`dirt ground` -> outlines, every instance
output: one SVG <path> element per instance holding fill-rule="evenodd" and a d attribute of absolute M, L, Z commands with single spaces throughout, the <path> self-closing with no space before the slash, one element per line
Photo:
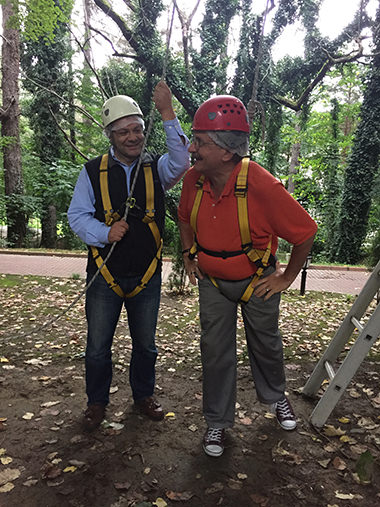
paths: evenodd
<path fill-rule="evenodd" d="M 200 446 L 205 427 L 201 412 L 201 374 L 198 351 L 198 329 L 195 320 L 187 323 L 187 331 L 193 334 L 191 345 L 183 345 L 181 323 L 172 329 L 171 343 L 164 340 L 162 330 L 158 332 L 157 396 L 167 414 L 162 422 L 151 422 L 134 411 L 128 380 L 129 341 L 124 339 L 125 321 L 120 323 L 114 354 L 115 365 L 111 401 L 103 427 L 91 434 L 82 433 L 80 422 L 85 405 L 83 348 L 84 340 L 82 316 L 78 315 L 78 322 L 72 317 L 67 332 L 60 332 L 60 324 L 54 324 L 49 340 L 32 337 L 10 340 L 2 344 L 0 374 L 0 507 L 86 507 L 163 506 L 208 507 L 262 506 L 273 507 L 306 506 L 380 506 L 380 442 L 379 391 L 380 363 L 368 360 L 362 366 L 323 429 L 319 431 L 310 426 L 309 417 L 316 402 L 302 397 L 301 390 L 315 364 L 307 358 L 286 361 L 288 392 L 298 419 L 297 430 L 285 433 L 257 401 L 248 366 L 245 360 L 238 361 L 238 400 L 235 426 L 228 431 L 225 453 L 219 459 L 206 456 Z M 176 306 L 180 314 L 193 307 L 192 302 L 184 299 L 179 303 L 168 295 L 163 295 L 161 321 L 166 314 L 165 309 Z"/>

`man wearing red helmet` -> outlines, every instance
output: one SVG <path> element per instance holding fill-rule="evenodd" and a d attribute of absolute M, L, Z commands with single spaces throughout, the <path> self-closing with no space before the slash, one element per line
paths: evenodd
<path fill-rule="evenodd" d="M 203 412 L 208 427 L 203 440 L 203 450 L 210 456 L 219 457 L 224 451 L 225 430 L 234 424 L 236 396 L 236 335 L 237 307 L 241 305 L 250 363 L 258 399 L 272 408 L 282 429 L 293 430 L 296 426 L 296 419 L 289 401 L 285 395 L 285 380 L 282 339 L 278 327 L 280 293 L 291 285 L 299 272 L 311 248 L 317 227 L 316 223 L 285 189 L 282 184 L 267 171 L 246 157 L 249 146 L 249 126 L 246 108 L 240 100 L 232 96 L 216 96 L 204 102 L 196 112 L 193 123 L 193 140 L 189 149 L 195 163 L 185 176 L 178 213 L 185 268 L 191 282 L 195 284 L 198 278 L 201 329 L 201 353 L 203 372 Z M 291 257 L 285 271 L 280 270 L 275 258 L 279 236 L 293 245 Z"/>

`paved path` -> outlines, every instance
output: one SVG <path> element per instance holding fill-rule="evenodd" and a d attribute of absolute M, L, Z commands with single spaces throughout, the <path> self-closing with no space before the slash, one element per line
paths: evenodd
<path fill-rule="evenodd" d="M 36 275 L 62 277 L 70 277 L 76 275 L 85 278 L 86 256 L 48 255 L 29 255 L 0 252 L 0 273 L 9 274 Z M 361 290 L 370 274 L 367 270 L 355 268 L 336 268 L 330 269 L 325 267 L 311 266 L 307 273 L 306 282 L 306 290 L 324 291 L 357 295 Z M 171 262 L 164 259 L 163 266 L 163 281 L 166 282 L 171 271 Z M 300 273 L 291 288 L 296 289 L 300 289 L 301 277 Z"/>

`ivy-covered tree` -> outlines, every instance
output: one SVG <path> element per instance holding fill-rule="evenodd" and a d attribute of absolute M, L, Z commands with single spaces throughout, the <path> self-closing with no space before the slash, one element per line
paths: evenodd
<path fill-rule="evenodd" d="M 69 87 L 68 70 L 68 59 L 71 57 L 67 27 L 65 23 L 58 21 L 54 29 L 54 40 L 46 41 L 40 38 L 35 40 L 27 39 L 23 41 L 22 67 L 25 75 L 24 84 L 25 88 L 32 94 L 26 111 L 33 133 L 34 147 L 39 159 L 36 177 L 38 184 L 35 188 L 37 195 L 40 199 L 40 213 L 42 233 L 41 246 L 48 248 L 55 248 L 57 239 L 57 216 L 56 193 L 57 177 L 55 167 L 62 155 L 64 147 L 67 152 L 62 132 L 58 124 L 62 111 L 62 96 L 68 96 Z M 70 5 L 65 8 L 72 9 Z"/>
<path fill-rule="evenodd" d="M 352 150 L 345 175 L 343 194 L 335 253 L 335 260 L 345 263 L 357 263 L 363 256 L 362 244 L 367 232 L 368 219 L 372 199 L 378 199 L 378 195 L 373 194 L 373 185 L 375 178 L 379 171 L 380 139 L 380 6 L 376 15 L 376 29 L 373 34 L 374 54 L 368 75 L 363 102 L 360 113 L 360 122 L 356 131 Z"/>
<path fill-rule="evenodd" d="M 7 0 L 2 5 L 2 43 L 2 105 L 0 109 L 1 131 L 1 146 L 3 157 L 5 200 L 6 219 L 8 226 L 7 239 L 9 246 L 22 247 L 26 232 L 26 215 L 24 207 L 24 189 L 22 169 L 19 130 L 19 84 L 18 80 L 20 55 L 19 50 L 19 31 L 12 23 L 17 13 L 18 3 Z"/>

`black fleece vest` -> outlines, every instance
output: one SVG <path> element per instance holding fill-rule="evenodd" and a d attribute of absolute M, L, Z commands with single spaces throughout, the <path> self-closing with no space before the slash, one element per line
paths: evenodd
<path fill-rule="evenodd" d="M 107 266 L 114 278 L 128 276 L 143 276 L 157 251 L 155 241 L 148 225 L 143 222 L 146 206 L 146 191 L 143 164 L 150 163 L 152 171 L 154 186 L 155 219 L 162 238 L 164 228 L 165 214 L 164 195 L 157 169 L 158 156 L 145 154 L 139 172 L 133 194 L 136 201 L 135 205 L 129 209 L 127 220 L 130 229 L 117 244 L 110 258 L 107 262 Z M 125 171 L 109 154 L 108 165 L 108 179 L 110 199 L 113 209 L 123 216 L 128 195 Z M 99 169 L 102 156 L 100 156 L 85 164 L 95 195 L 95 218 L 104 223 L 105 220 L 100 187 Z M 97 269 L 96 265 L 91 253 L 89 251 L 87 271 L 91 276 Z M 108 245 L 103 248 L 98 248 L 100 255 L 104 260 L 112 245 Z M 136 166 L 131 175 L 131 185 L 134 180 Z M 161 269 L 160 262 L 157 269 Z"/>

